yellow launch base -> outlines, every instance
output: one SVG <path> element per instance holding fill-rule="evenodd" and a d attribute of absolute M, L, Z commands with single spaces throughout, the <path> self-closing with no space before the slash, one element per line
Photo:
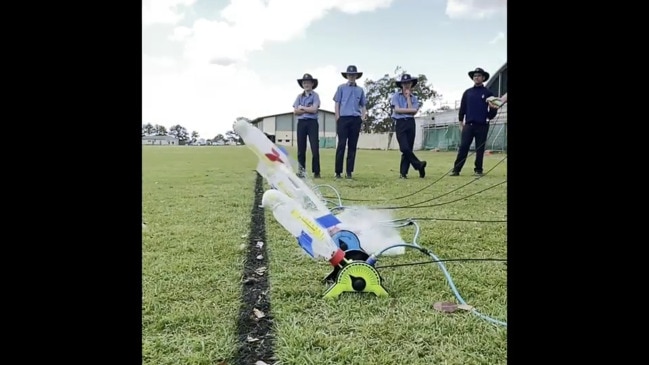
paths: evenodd
<path fill-rule="evenodd" d="M 361 292 L 372 293 L 379 297 L 389 297 L 388 293 L 381 283 L 381 279 L 378 273 L 374 267 L 362 261 L 351 261 L 341 268 L 333 285 L 328 288 L 324 295 L 325 298 L 338 298 L 343 292 Z"/>

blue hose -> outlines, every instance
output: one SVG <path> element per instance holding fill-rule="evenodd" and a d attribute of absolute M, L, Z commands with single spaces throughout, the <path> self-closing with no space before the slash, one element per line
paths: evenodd
<path fill-rule="evenodd" d="M 429 250 L 425 249 L 418 245 L 414 244 L 396 244 L 385 248 L 377 253 L 372 254 L 366 261 L 369 265 L 374 265 L 380 255 L 389 250 L 396 247 L 407 247 L 416 249 L 430 256 L 438 264 L 447 280 L 451 289 L 459 302 L 464 305 L 468 305 L 467 304 L 459 293 L 452 279 L 445 266 L 436 255 L 435 255 Z M 507 327 L 507 323 L 490 317 L 483 314 L 472 308 L 471 312 L 483 319 L 495 324 L 502 326 Z"/>

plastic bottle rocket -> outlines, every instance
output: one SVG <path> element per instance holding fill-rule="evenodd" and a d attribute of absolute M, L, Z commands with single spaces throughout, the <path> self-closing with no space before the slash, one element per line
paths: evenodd
<path fill-rule="evenodd" d="M 280 165 L 274 168 L 264 168 L 265 177 L 269 184 L 297 202 L 304 208 L 312 211 L 316 211 L 318 216 L 330 214 L 330 211 L 322 201 L 304 181 L 298 177 L 291 171 L 288 170 L 286 166 Z"/>
<path fill-rule="evenodd" d="M 256 169 L 274 189 L 278 189 L 291 198 L 299 202 L 305 208 L 318 211 L 318 216 L 330 214 L 330 211 L 317 195 L 313 192 L 305 182 L 296 175 L 292 165 L 288 156 L 285 152 L 267 138 L 262 131 L 245 120 L 238 120 L 234 123 L 233 127 L 236 132 L 245 142 L 247 147 L 253 151 L 260 161 Z"/>
<path fill-rule="evenodd" d="M 268 190 L 263 194 L 262 201 L 262 206 L 267 209 L 271 210 L 277 222 L 292 235 L 297 238 L 301 247 L 314 258 L 321 258 L 329 261 L 332 266 L 337 266 L 343 261 L 345 254 L 335 243 L 326 230 L 303 208 L 295 201 L 279 190 Z"/>
<path fill-rule="evenodd" d="M 294 166 L 292 166 L 290 162 L 291 160 L 285 150 L 281 149 L 268 139 L 264 133 L 259 129 L 246 120 L 241 119 L 233 122 L 233 129 L 244 141 L 247 146 L 262 160 L 269 159 L 269 161 L 284 164 L 290 171 L 294 171 Z"/>

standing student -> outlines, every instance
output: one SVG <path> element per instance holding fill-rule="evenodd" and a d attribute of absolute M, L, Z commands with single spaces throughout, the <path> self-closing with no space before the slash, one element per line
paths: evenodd
<path fill-rule="evenodd" d="M 458 176 L 467 158 L 470 146 L 474 139 L 476 149 L 474 175 L 479 176 L 483 176 L 483 160 L 489 128 L 489 123 L 496 115 L 498 110 L 489 104 L 486 99 L 494 95 L 492 91 L 485 87 L 484 84 L 489 78 L 490 74 L 481 68 L 477 68 L 468 72 L 469 77 L 473 80 L 474 85 L 463 93 L 458 116 L 461 129 L 461 140 L 451 176 Z"/>
<path fill-rule="evenodd" d="M 391 99 L 391 104 L 393 108 L 392 118 L 395 122 L 395 130 L 401 153 L 400 172 L 400 178 L 406 179 L 408 172 L 410 166 L 419 171 L 419 176 L 424 179 L 425 173 L 426 161 L 420 161 L 413 152 L 416 129 L 416 125 L 414 115 L 418 112 L 420 105 L 417 96 L 413 95 L 412 90 L 418 82 L 418 78 L 413 78 L 408 74 L 403 74 L 396 84 L 401 90 L 393 95 Z"/>
<path fill-rule="evenodd" d="M 311 167 L 314 178 L 320 178 L 319 138 L 318 137 L 319 128 L 318 117 L 318 112 L 320 105 L 320 99 L 318 94 L 313 90 L 317 88 L 318 84 L 318 80 L 306 72 L 302 78 L 297 80 L 298 85 L 304 90 L 298 95 L 293 105 L 294 113 L 297 117 L 297 157 L 300 168 L 299 176 L 304 178 L 306 169 L 306 147 L 308 138 L 312 155 L 312 160 Z"/>
<path fill-rule="evenodd" d="M 335 108 L 336 130 L 338 138 L 335 161 L 335 178 L 341 178 L 345 149 L 347 146 L 346 173 L 345 178 L 351 179 L 354 168 L 357 145 L 360 134 L 362 121 L 367 120 L 366 98 L 364 90 L 355 82 L 362 77 L 363 73 L 358 71 L 356 66 L 351 65 L 347 67 L 346 72 L 341 72 L 343 78 L 347 79 L 346 83 L 339 85 L 333 98 L 335 102 Z"/>

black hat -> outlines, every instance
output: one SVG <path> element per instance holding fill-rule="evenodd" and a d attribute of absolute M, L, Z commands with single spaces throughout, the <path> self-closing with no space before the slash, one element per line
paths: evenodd
<path fill-rule="evenodd" d="M 414 78 L 409 74 L 403 74 L 400 79 L 395 82 L 398 87 L 401 88 L 402 86 L 400 85 L 404 82 L 412 82 L 413 89 L 418 82 L 418 78 Z"/>
<path fill-rule="evenodd" d="M 353 74 L 357 75 L 357 79 L 359 79 L 362 77 L 363 73 L 364 72 L 358 72 L 357 67 L 354 65 L 349 65 L 346 70 L 346 72 L 341 72 L 342 76 L 346 79 L 348 74 Z"/>
<path fill-rule="evenodd" d="M 484 71 L 484 69 L 480 68 L 476 68 L 475 70 L 467 72 L 469 76 L 472 80 L 475 73 L 479 73 L 483 75 L 484 76 L 484 80 L 485 82 L 489 79 L 490 75 L 488 72 Z"/>
<path fill-rule="evenodd" d="M 303 81 L 308 80 L 312 81 L 313 83 L 313 88 L 312 86 L 313 91 L 318 85 L 318 79 L 313 78 L 313 77 L 311 74 L 305 73 L 302 78 L 297 80 L 298 83 L 300 87 L 304 89 L 302 85 Z"/>

